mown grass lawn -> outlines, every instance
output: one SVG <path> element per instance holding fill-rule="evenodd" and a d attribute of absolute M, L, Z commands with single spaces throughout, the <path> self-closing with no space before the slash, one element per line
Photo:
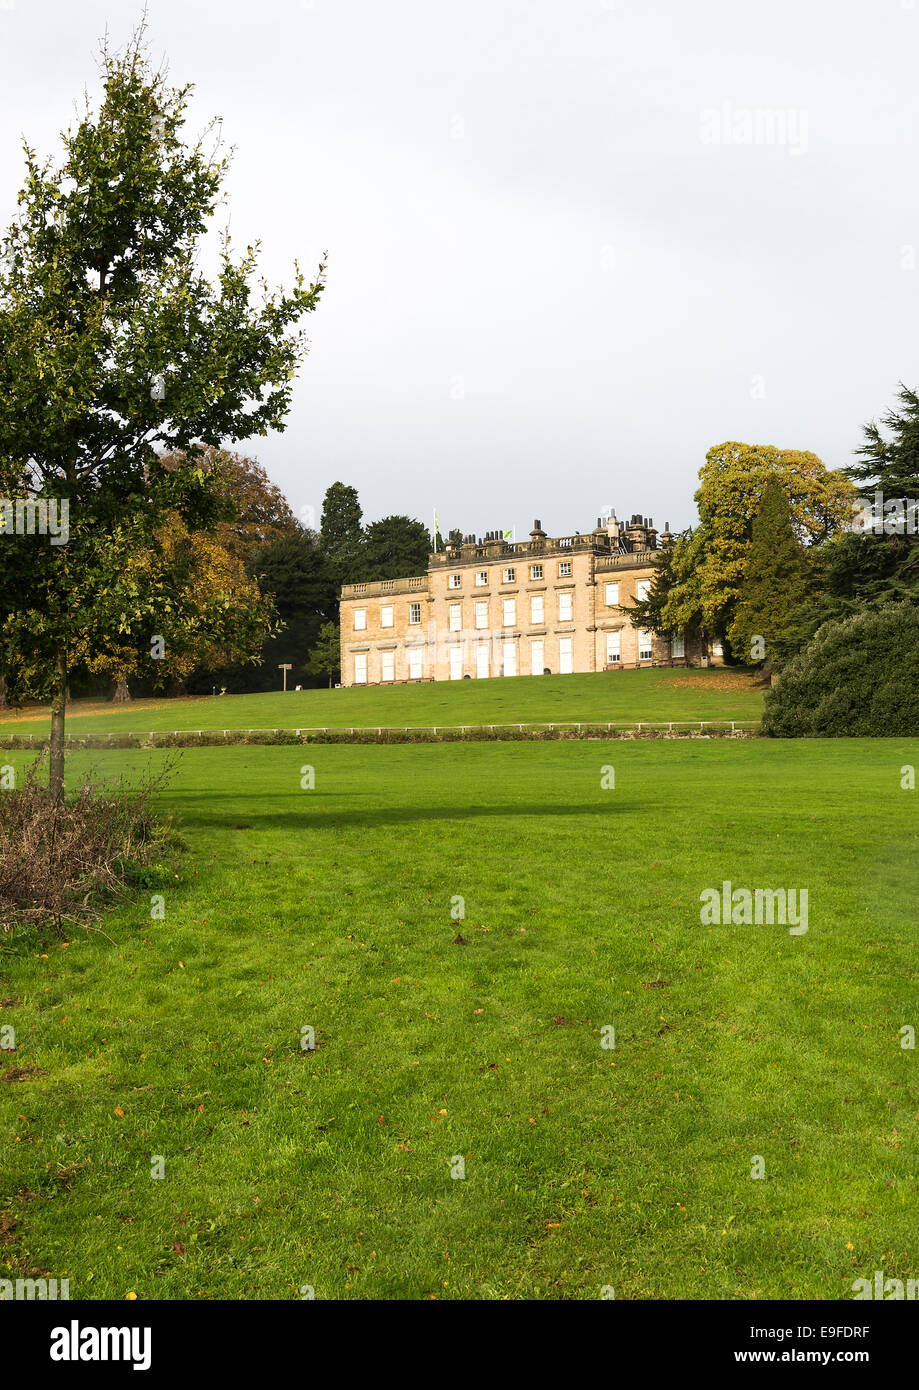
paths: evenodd
<path fill-rule="evenodd" d="M 743 670 L 651 669 L 645 670 L 408 685 L 131 702 L 126 705 L 77 700 L 68 710 L 69 730 L 75 734 L 211 729 L 329 727 L 576 721 L 759 720 L 764 690 Z M 0 733 L 47 735 L 50 725 L 48 707 L 32 707 L 0 719 Z"/>
<path fill-rule="evenodd" d="M 296 1298 L 310 1285 L 318 1298 L 598 1298 L 606 1285 L 620 1298 L 849 1298 L 857 1276 L 919 1277 L 919 1078 L 915 1052 L 900 1048 L 900 1027 L 916 1022 L 917 793 L 900 789 L 900 767 L 919 762 L 919 742 L 666 742 L 213 749 L 186 751 L 162 803 L 180 817 L 191 848 L 166 894 L 166 920 L 149 920 L 149 892 L 105 921 L 105 935 L 75 933 L 66 947 L 17 934 L 0 955 L 1 1024 L 15 1026 L 18 1051 L 0 1055 L 4 1068 L 39 1069 L 0 1087 L 0 1265 L 71 1278 L 71 1298 Z M 736 886 L 808 888 L 809 929 L 699 925 L 699 893 L 727 878 Z M 95 754 L 104 771 L 160 763 L 163 753 Z M 315 790 L 299 789 L 305 762 L 315 767 Z M 300 1049 L 302 1027 L 315 1028 L 316 1051 Z M 603 765 L 615 767 L 615 791 L 600 788 Z M 465 898 L 465 921 L 450 919 L 455 897 Z M 465 1158 L 465 1179 L 450 1177 L 455 1155 Z M 155 1155 L 165 1156 L 165 1177 L 150 1177 Z M 754 1156 L 764 1158 L 765 1177 L 750 1178 Z M 611 1024 L 616 1048 L 600 1046 Z"/>

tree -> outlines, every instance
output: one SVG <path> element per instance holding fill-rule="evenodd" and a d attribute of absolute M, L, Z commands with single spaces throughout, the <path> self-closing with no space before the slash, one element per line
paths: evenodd
<path fill-rule="evenodd" d="M 882 418 L 882 426 L 890 432 L 887 438 L 874 420 L 863 426 L 864 442 L 854 453 L 863 461 L 847 470 L 849 476 L 862 483 L 881 490 L 891 499 L 919 496 L 919 393 L 908 388 L 901 381 L 897 395 L 902 408 L 888 410 Z"/>
<path fill-rule="evenodd" d="M 201 531 L 191 532 L 178 514 L 172 514 L 155 537 L 157 547 L 146 555 L 145 581 L 171 597 L 161 605 L 161 640 L 145 650 L 132 643 L 112 643 L 102 652 L 88 651 L 85 664 L 92 674 L 107 674 L 116 682 L 115 701 L 130 700 L 128 681 L 134 676 L 146 677 L 156 689 L 172 682 L 183 688 L 188 677 L 199 667 L 256 661 L 266 639 L 276 630 L 272 601 L 261 594 L 258 583 L 247 575 L 242 561 L 213 534 Z M 79 665 L 80 649 L 74 646 L 70 652 L 72 666 Z"/>
<path fill-rule="evenodd" d="M 301 528 L 293 535 L 283 537 L 253 555 L 251 572 L 261 591 L 272 598 L 280 627 L 263 645 L 260 656 L 259 684 L 266 688 L 274 688 L 277 666 L 282 662 L 291 662 L 291 680 L 301 684 L 308 673 L 307 655 L 317 640 L 323 625 L 337 617 L 339 589 L 333 577 L 318 534 Z"/>
<path fill-rule="evenodd" d="M 362 524 L 363 515 L 356 488 L 336 481 L 326 490 L 320 521 L 320 532 L 323 548 L 331 570 L 338 584 L 357 581 L 361 576 L 363 531 Z"/>
<path fill-rule="evenodd" d="M 63 156 L 56 166 L 25 145 L 26 178 L 18 215 L 0 244 L 0 495 L 32 501 L 39 497 L 70 506 L 69 540 L 55 547 L 27 534 L 0 548 L 0 669 L 52 699 L 50 782 L 53 796 L 63 792 L 65 697 L 72 650 L 92 661 L 115 645 L 146 647 L 164 626 L 165 605 L 174 600 L 168 584 L 146 587 L 143 558 L 168 513 L 177 512 L 191 531 L 206 528 L 221 517 L 215 471 L 200 449 L 281 429 L 289 409 L 295 368 L 306 352 L 305 336 L 294 326 L 319 303 L 324 266 L 310 285 L 297 269 L 293 289 L 254 295 L 257 247 L 234 258 L 228 235 L 222 238 L 214 284 L 199 267 L 199 245 L 215 208 L 229 163 L 218 149 L 182 139 L 191 88 L 173 88 L 148 63 L 141 29 L 124 54 L 102 53 L 103 96 L 97 112 L 88 104 L 75 129 L 63 133 Z M 181 451 L 179 467 L 165 467 L 162 455 Z"/>
<path fill-rule="evenodd" d="M 661 605 L 659 630 L 672 630 L 696 625 L 712 635 L 724 636 L 732 625 L 747 566 L 753 525 L 770 481 L 779 486 L 787 498 L 792 528 L 800 543 L 819 544 L 851 522 L 856 490 L 841 472 L 827 470 L 814 453 L 729 442 L 710 449 L 700 473 L 700 486 L 695 495 L 700 519 L 699 527 L 677 539 L 669 564 L 675 580 L 670 597 Z"/>
<path fill-rule="evenodd" d="M 727 633 L 734 654 L 740 659 L 756 665 L 780 666 L 796 648 L 800 609 L 805 599 L 807 566 L 805 552 L 794 532 L 788 498 L 776 481 L 767 484 L 761 506 L 753 523 L 742 583 L 733 621 Z"/>
<path fill-rule="evenodd" d="M 329 622 L 322 626 L 307 664 L 309 671 L 315 675 L 328 675 L 328 684 L 331 689 L 334 675 L 340 672 L 341 662 L 340 632 L 338 624 Z"/>
<path fill-rule="evenodd" d="M 365 529 L 363 552 L 364 575 L 377 579 L 394 579 L 415 576 L 426 572 L 431 551 L 430 535 L 423 523 L 405 516 L 393 515 L 371 523 Z"/>
<path fill-rule="evenodd" d="M 215 528 L 222 546 L 247 563 L 257 549 L 267 546 L 284 536 L 295 534 L 301 529 L 281 488 L 270 481 L 263 466 L 256 460 L 225 449 L 209 447 L 198 451 L 199 463 L 213 475 L 215 488 L 225 504 L 223 518 Z M 182 453 L 176 453 L 163 458 L 163 467 L 181 467 L 186 459 Z"/>
<path fill-rule="evenodd" d="M 701 560 L 701 535 L 694 545 L 694 531 L 689 528 L 665 545 L 654 556 L 651 583 L 646 597 L 623 603 L 622 607 L 629 617 L 633 627 L 660 633 L 683 631 L 704 630 L 704 620 L 696 586 L 696 569 Z"/>
<path fill-rule="evenodd" d="M 776 737 L 915 737 L 919 732 L 919 610 L 909 604 L 895 604 L 823 625 L 810 644 L 790 661 L 766 695 L 762 727 L 765 735 Z"/>

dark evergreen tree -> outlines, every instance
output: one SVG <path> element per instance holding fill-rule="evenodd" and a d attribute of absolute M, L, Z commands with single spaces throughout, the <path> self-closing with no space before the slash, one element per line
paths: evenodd
<path fill-rule="evenodd" d="M 908 388 L 901 381 L 897 395 L 901 408 L 888 410 L 881 418 L 886 435 L 874 420 L 864 426 L 864 444 L 854 452 L 861 462 L 845 471 L 860 485 L 882 490 L 887 498 L 919 497 L 919 393 Z"/>
<path fill-rule="evenodd" d="M 325 491 L 320 526 L 321 543 L 329 566 L 338 584 L 353 582 L 363 578 L 363 560 L 362 556 L 363 538 L 363 515 L 356 488 L 337 481 Z"/>
<path fill-rule="evenodd" d="M 368 525 L 365 531 L 363 550 L 363 573 L 368 579 L 394 579 L 420 575 L 426 572 L 431 551 L 431 538 L 423 523 L 405 516 L 396 515 L 383 518 Z"/>
<path fill-rule="evenodd" d="M 750 664 L 780 666 L 798 646 L 802 606 L 807 592 L 808 555 L 795 534 L 787 494 L 777 483 L 769 483 L 754 521 L 736 613 L 728 633 L 733 653 L 738 660 Z"/>
<path fill-rule="evenodd" d="M 776 737 L 914 737 L 919 731 L 919 611 L 911 605 L 900 603 L 858 613 L 844 621 L 825 623 L 808 646 L 789 661 L 766 696 L 762 728 L 764 735 Z"/>
<path fill-rule="evenodd" d="M 210 692 L 214 685 L 225 685 L 229 691 L 273 690 L 279 686 L 279 663 L 289 662 L 288 685 L 317 683 L 313 672 L 308 669 L 308 656 L 316 642 L 323 624 L 337 620 L 339 587 L 331 571 L 317 533 L 302 528 L 255 551 L 250 560 L 249 572 L 258 582 L 261 592 L 272 598 L 281 627 L 280 632 L 263 643 L 259 667 L 230 667 L 220 670 L 203 671 L 187 683 L 192 693 Z"/>

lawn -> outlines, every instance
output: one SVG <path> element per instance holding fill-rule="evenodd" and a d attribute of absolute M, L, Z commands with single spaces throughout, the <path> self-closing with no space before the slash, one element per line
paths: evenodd
<path fill-rule="evenodd" d="M 79 734 L 209 729 L 380 726 L 571 721 L 759 720 L 764 692 L 744 670 L 649 669 L 619 672 L 359 688 L 131 702 L 128 706 L 79 700 L 67 709 L 71 732 Z M 32 707 L 0 719 L 0 733 L 45 735 L 50 728 L 48 707 Z"/>
<path fill-rule="evenodd" d="M 900 1028 L 916 1020 L 917 793 L 900 789 L 900 766 L 919 762 L 919 741 L 695 741 L 667 742 L 206 749 L 185 751 L 162 804 L 179 817 L 191 848 L 165 892 L 166 920 L 149 920 L 149 892 L 107 918 L 104 934 L 74 933 L 66 946 L 17 933 L 0 953 L 0 1024 L 15 1026 L 18 1051 L 0 1057 L 27 1076 L 0 1086 L 0 1259 L 12 1277 L 34 1268 L 71 1281 L 71 1297 L 298 1299 L 309 1285 L 317 1298 L 596 1299 L 610 1286 L 618 1298 L 848 1298 L 858 1276 L 919 1277 L 916 1052 L 900 1048 Z M 700 893 L 728 878 L 735 886 L 808 888 L 810 928 L 700 925 Z M 95 754 L 106 773 L 161 762 L 165 753 Z M 315 768 L 315 789 L 299 789 L 305 761 Z M 315 1029 L 315 1050 L 301 1049 L 302 1028 Z"/>

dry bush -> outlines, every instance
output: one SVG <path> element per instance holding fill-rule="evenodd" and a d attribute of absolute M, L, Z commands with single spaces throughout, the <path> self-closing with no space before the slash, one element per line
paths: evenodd
<path fill-rule="evenodd" d="M 184 846 L 169 822 L 158 821 L 151 808 L 152 798 L 172 770 L 170 765 L 138 785 L 128 786 L 123 779 L 107 785 L 86 779 L 75 794 L 62 800 L 53 799 L 42 779 L 44 753 L 17 777 L 17 789 L 0 790 L 0 927 L 7 933 L 18 923 L 52 927 L 62 934 L 75 925 L 89 926 L 100 919 L 101 913 L 134 887 L 158 887 L 172 851 Z"/>

